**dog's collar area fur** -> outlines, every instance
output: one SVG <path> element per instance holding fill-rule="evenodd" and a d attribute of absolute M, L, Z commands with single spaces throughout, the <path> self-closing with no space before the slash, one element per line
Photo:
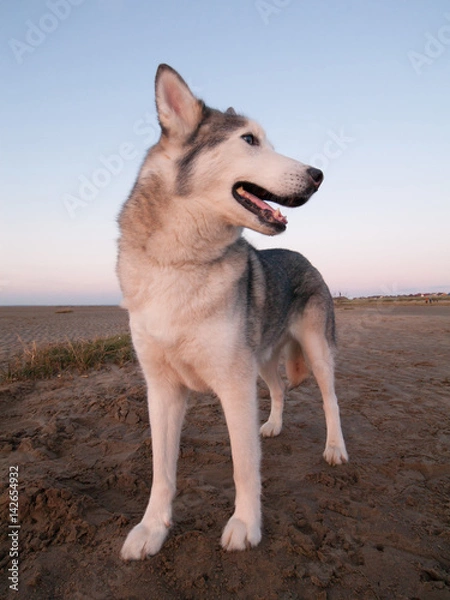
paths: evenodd
<path fill-rule="evenodd" d="M 278 208 L 276 210 L 265 201 L 271 201 L 284 206 L 300 206 L 308 200 L 298 197 L 293 198 L 289 197 L 280 197 L 257 185 L 246 181 L 239 181 L 233 187 L 232 192 L 234 197 L 244 208 L 257 215 L 260 220 L 274 228 L 277 232 L 281 232 L 285 230 L 288 222 L 286 217 L 282 214 Z"/>

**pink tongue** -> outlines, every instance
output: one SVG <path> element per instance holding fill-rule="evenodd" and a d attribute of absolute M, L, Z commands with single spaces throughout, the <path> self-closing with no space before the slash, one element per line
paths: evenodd
<path fill-rule="evenodd" d="M 287 223 L 286 216 L 282 215 L 279 209 L 274 210 L 270 205 L 261 200 L 261 199 L 240 187 L 237 191 L 242 196 L 246 198 L 263 210 L 268 210 L 271 212 L 275 219 L 285 224 Z"/>

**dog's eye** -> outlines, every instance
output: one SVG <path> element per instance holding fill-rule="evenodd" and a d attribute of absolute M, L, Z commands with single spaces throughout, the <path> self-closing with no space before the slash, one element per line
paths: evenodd
<path fill-rule="evenodd" d="M 259 145 L 259 141 L 254 135 L 249 133 L 241 136 L 244 141 L 248 144 L 252 146 L 256 146 Z"/>

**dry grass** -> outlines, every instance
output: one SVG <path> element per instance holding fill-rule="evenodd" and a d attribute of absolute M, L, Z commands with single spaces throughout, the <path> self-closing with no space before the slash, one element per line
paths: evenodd
<path fill-rule="evenodd" d="M 34 342 L 23 346 L 23 351 L 13 357 L 5 367 L 0 370 L 0 382 L 8 382 L 31 379 L 47 379 L 68 371 L 73 370 L 83 373 L 92 369 L 97 370 L 108 364 L 116 364 L 120 366 L 135 360 L 130 334 L 96 339 L 89 341 L 70 341 L 60 344 L 54 344 L 40 347 Z"/>

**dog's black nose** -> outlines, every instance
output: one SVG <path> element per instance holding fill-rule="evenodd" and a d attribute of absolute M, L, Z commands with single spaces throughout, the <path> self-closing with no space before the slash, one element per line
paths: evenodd
<path fill-rule="evenodd" d="M 323 177 L 323 172 L 319 169 L 313 167 L 309 167 L 307 170 L 308 173 L 317 188 L 319 187 L 323 180 L 324 176 Z"/>

